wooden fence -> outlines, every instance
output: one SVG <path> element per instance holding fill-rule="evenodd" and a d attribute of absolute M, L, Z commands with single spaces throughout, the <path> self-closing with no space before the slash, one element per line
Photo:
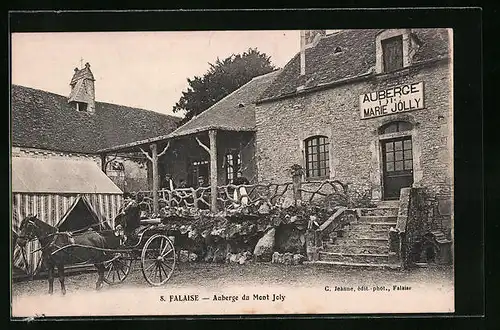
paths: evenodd
<path fill-rule="evenodd" d="M 294 177 L 292 182 L 276 183 L 260 183 L 236 186 L 231 184 L 219 186 L 217 187 L 216 210 L 221 211 L 237 207 L 242 204 L 242 197 L 247 196 L 246 205 L 250 207 L 258 205 L 264 202 L 274 205 L 277 203 L 286 199 L 290 200 L 297 205 L 303 202 L 312 202 L 322 198 L 340 201 L 342 205 L 349 205 L 348 186 L 337 180 L 307 181 L 298 180 Z M 160 214 L 164 211 L 171 207 L 179 207 L 199 209 L 211 209 L 211 187 L 200 187 L 198 188 L 178 188 L 173 190 L 163 189 L 158 191 L 158 209 Z M 154 200 L 152 191 L 139 191 L 131 193 L 138 202 L 142 210 L 148 214 L 152 214 L 154 209 Z"/>

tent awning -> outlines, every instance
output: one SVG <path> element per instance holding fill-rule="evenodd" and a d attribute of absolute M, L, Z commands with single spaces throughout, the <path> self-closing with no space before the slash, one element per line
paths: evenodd
<path fill-rule="evenodd" d="M 104 172 L 102 172 L 97 163 L 91 161 L 87 161 L 59 159 L 44 159 L 20 157 L 12 157 L 12 192 L 39 193 L 89 193 L 112 194 L 121 194 L 123 193 Z"/>

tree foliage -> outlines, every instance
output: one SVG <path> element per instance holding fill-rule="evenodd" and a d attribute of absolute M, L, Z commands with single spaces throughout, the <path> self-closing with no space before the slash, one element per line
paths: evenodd
<path fill-rule="evenodd" d="M 275 70 L 274 65 L 270 62 L 270 57 L 256 49 L 251 48 L 242 54 L 234 55 L 234 54 L 223 60 L 217 59 L 215 63 L 209 63 L 210 69 L 201 77 L 197 76 L 187 79 L 189 86 L 186 91 L 182 92 L 182 96 L 173 108 L 173 113 L 184 112 L 185 116 L 181 124 L 200 114 L 214 104 L 255 77 Z"/>

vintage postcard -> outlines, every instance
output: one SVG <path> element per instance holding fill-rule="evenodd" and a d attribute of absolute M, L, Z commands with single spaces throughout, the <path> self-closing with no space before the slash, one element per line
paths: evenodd
<path fill-rule="evenodd" d="M 394 28 L 386 29 L 209 31 L 11 33 L 11 223 L 12 317 L 58 316 L 139 316 L 394 313 L 454 313 L 453 32 L 452 28 Z"/>

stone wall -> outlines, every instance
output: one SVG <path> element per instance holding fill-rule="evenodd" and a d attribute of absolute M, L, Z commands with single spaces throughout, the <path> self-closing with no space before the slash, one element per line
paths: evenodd
<path fill-rule="evenodd" d="M 44 149 L 33 148 L 19 147 L 12 147 L 12 157 L 26 157 L 35 158 L 52 159 L 56 158 L 61 159 L 86 160 L 95 161 L 100 167 L 100 156 L 96 155 L 77 153 L 62 152 Z"/>

